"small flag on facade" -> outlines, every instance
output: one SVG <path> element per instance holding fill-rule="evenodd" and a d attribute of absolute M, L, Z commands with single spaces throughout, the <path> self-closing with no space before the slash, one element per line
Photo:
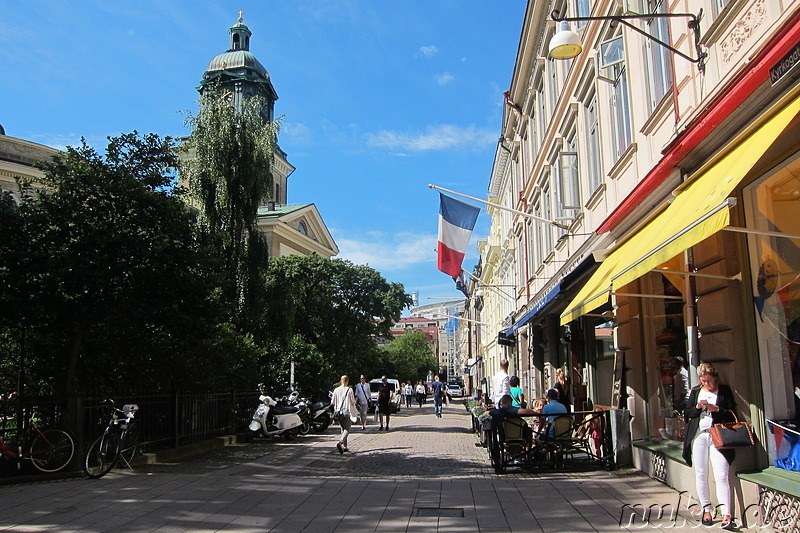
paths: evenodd
<path fill-rule="evenodd" d="M 461 267 L 480 209 L 440 193 L 440 207 L 438 237 L 438 269 L 454 278 L 458 277 L 461 272 Z"/>

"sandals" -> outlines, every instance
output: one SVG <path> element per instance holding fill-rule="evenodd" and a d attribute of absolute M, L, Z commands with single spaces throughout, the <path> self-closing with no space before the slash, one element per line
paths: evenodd
<path fill-rule="evenodd" d="M 710 512 L 704 512 L 703 515 L 701 522 L 703 526 L 709 526 L 713 524 L 713 520 L 712 515 Z"/>
<path fill-rule="evenodd" d="M 732 530 L 736 527 L 732 519 L 731 515 L 725 515 L 721 524 L 720 525 L 721 528 L 725 530 Z"/>

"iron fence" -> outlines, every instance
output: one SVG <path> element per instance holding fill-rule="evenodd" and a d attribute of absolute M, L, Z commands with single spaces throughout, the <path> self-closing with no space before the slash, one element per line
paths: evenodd
<path fill-rule="evenodd" d="M 16 438 L 17 424 L 21 412 L 25 421 L 35 407 L 37 423 L 43 427 L 57 426 L 70 431 L 75 435 L 78 452 L 75 456 L 82 457 L 82 451 L 107 425 L 110 415 L 110 406 L 104 401 L 112 398 L 119 409 L 125 404 L 138 404 L 139 410 L 135 419 L 140 431 L 140 443 L 144 451 L 178 447 L 218 436 L 243 432 L 246 428 L 258 403 L 259 392 L 255 390 L 245 390 L 204 393 L 183 393 L 179 391 L 154 391 L 138 390 L 97 393 L 89 392 L 66 397 L 43 396 L 7 397 L 0 398 L 0 432 L 9 440 Z M 17 470 L 9 468 L 0 468 L 0 476 L 12 474 Z"/>

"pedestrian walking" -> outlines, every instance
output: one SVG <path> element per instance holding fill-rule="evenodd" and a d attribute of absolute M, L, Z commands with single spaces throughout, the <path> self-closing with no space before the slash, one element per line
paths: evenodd
<path fill-rule="evenodd" d="M 434 381 L 431 386 L 431 391 L 433 396 L 434 406 L 434 410 L 437 417 L 440 418 L 442 417 L 442 403 L 444 399 L 445 390 L 445 386 L 440 380 L 439 375 L 434 376 Z"/>
<path fill-rule="evenodd" d="M 359 384 L 357 385 L 355 394 L 358 406 L 362 428 L 362 430 L 365 430 L 367 421 L 368 410 L 371 405 L 371 394 L 370 387 L 364 375 L 361 375 Z"/>
<path fill-rule="evenodd" d="M 381 384 L 379 385 L 377 393 L 377 409 L 379 416 L 380 425 L 379 430 L 384 430 L 388 431 L 390 418 L 390 402 L 394 393 L 389 384 L 386 376 L 382 376 Z M 385 427 L 384 424 L 384 417 L 385 419 Z"/>
<path fill-rule="evenodd" d="M 336 446 L 340 454 L 349 451 L 347 445 L 349 432 L 351 428 L 352 423 L 356 420 L 355 413 L 357 413 L 356 403 L 353 389 L 348 386 L 349 380 L 348 375 L 342 375 L 340 379 L 340 386 L 335 389 L 332 398 L 332 404 L 334 411 L 334 418 L 338 418 L 338 422 L 341 428 L 341 434 Z"/>
<path fill-rule="evenodd" d="M 412 397 L 414 393 L 414 388 L 411 381 L 408 381 L 404 387 L 404 393 L 405 407 L 410 409 L 412 401 Z"/>
<path fill-rule="evenodd" d="M 425 402 L 425 388 L 422 381 L 418 381 L 416 388 L 416 395 L 417 401 L 419 405 L 419 408 L 421 408 Z"/>

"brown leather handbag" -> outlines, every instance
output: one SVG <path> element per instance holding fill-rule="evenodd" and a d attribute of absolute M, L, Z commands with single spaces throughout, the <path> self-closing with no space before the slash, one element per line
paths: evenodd
<path fill-rule="evenodd" d="M 755 442 L 751 427 L 745 422 L 739 422 L 734 412 L 730 411 L 733 415 L 735 422 L 714 424 L 709 431 L 716 449 L 731 449 L 754 446 Z"/>

